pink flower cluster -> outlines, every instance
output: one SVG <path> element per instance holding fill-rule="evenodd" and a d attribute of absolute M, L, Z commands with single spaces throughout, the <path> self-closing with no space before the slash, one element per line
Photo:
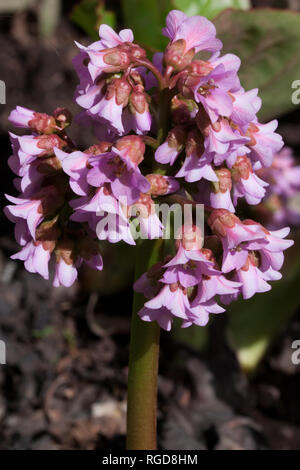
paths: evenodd
<path fill-rule="evenodd" d="M 11 113 L 10 120 L 17 126 L 29 129 L 32 134 L 19 137 L 11 133 L 13 154 L 8 163 L 17 176 L 16 187 L 21 193 L 18 198 L 6 196 L 12 204 L 6 207 L 7 216 L 15 223 L 16 239 L 23 249 L 12 257 L 23 260 L 27 269 L 48 278 L 48 264 L 51 259 L 55 266 L 54 285 L 71 285 L 77 277 L 77 269 L 84 262 L 96 269 L 102 269 L 103 265 L 99 249 L 99 240 L 136 244 L 132 232 L 132 220 L 139 224 L 141 233 L 148 238 L 162 238 L 165 228 L 154 208 L 155 200 L 170 204 L 176 200 L 188 205 L 205 204 L 205 236 L 193 221 L 182 228 L 180 238 L 173 241 L 173 248 L 164 260 L 154 265 L 135 282 L 134 288 L 148 299 L 139 314 L 144 321 L 157 321 L 162 328 L 170 330 L 174 317 L 182 318 L 182 326 L 206 325 L 210 314 L 224 312 L 224 306 L 241 295 L 246 299 L 271 289 L 269 282 L 281 278 L 279 271 L 283 263 L 283 253 L 293 242 L 285 239 L 290 229 L 270 231 L 251 219 L 240 220 L 235 213 L 241 199 L 248 206 L 258 205 L 268 193 L 270 180 L 264 172 L 272 168 L 278 194 L 287 194 L 295 184 L 297 173 L 281 150 L 283 143 L 276 131 L 277 121 L 261 124 L 256 116 L 262 104 L 257 89 L 244 91 L 237 76 L 241 60 L 233 54 L 221 55 L 222 42 L 216 38 L 215 26 L 203 16 L 188 17 L 180 11 L 174 10 L 168 14 L 163 34 L 169 38 L 169 43 L 164 53 L 156 53 L 151 63 L 144 49 L 134 42 L 132 30 L 123 30 L 117 35 L 107 24 L 100 27 L 100 40 L 86 47 L 78 45 L 80 51 L 73 61 L 80 81 L 74 99 L 84 109 L 75 118 L 81 126 L 92 126 L 97 142 L 84 151 L 78 149 L 66 132 L 72 118 L 66 109 L 58 109 L 50 116 L 19 107 Z M 275 171 L 286 171 L 289 184 L 278 181 Z M 203 52 L 211 56 L 204 60 Z"/>
<path fill-rule="evenodd" d="M 288 224 L 294 226 L 300 226 L 300 212 L 299 208 L 300 194 L 300 166 L 296 164 L 296 160 L 290 147 L 284 147 L 281 151 L 274 155 L 273 161 L 271 166 L 267 168 L 262 168 L 256 172 L 258 176 L 269 184 L 266 189 L 265 197 L 259 205 L 255 207 L 255 215 L 261 219 L 266 224 L 268 228 L 275 229 L 281 228 Z"/>

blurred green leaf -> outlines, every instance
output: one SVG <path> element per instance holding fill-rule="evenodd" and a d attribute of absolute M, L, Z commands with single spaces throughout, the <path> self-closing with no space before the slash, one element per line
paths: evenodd
<path fill-rule="evenodd" d="M 248 373 L 253 373 L 270 345 L 286 325 L 290 318 L 296 311 L 300 304 L 299 290 L 300 278 L 300 264 L 299 247 L 297 244 L 288 250 L 284 273 L 282 280 L 272 283 L 272 290 L 262 294 L 257 294 L 252 298 L 246 301 L 241 299 L 231 304 L 227 311 L 229 321 L 227 331 L 229 340 L 236 351 L 241 367 Z"/>
<path fill-rule="evenodd" d="M 292 90 L 291 85 L 293 81 L 300 78 L 300 57 L 299 53 L 300 33 L 300 13 L 284 10 L 259 9 L 246 12 L 242 11 L 227 10 L 222 13 L 214 20 L 217 30 L 217 35 L 223 42 L 224 48 L 222 53 L 235 53 L 241 58 L 242 64 L 240 72 L 241 83 L 247 89 L 258 87 L 263 101 L 262 109 L 259 114 L 260 119 L 268 120 L 294 109 L 295 105 L 291 101 Z"/>
<path fill-rule="evenodd" d="M 185 12 L 189 16 L 197 15 L 201 15 L 211 19 L 215 18 L 219 13 L 228 8 L 249 9 L 250 7 L 250 0 L 173 0 L 174 7 Z"/>
<path fill-rule="evenodd" d="M 71 19 L 75 24 L 83 29 L 91 38 L 96 40 L 99 39 L 98 31 L 100 24 L 104 23 L 114 28 L 116 25 L 116 20 L 115 13 L 105 9 L 105 0 L 81 0 L 74 8 L 71 14 Z"/>
<path fill-rule="evenodd" d="M 162 35 L 161 31 L 165 23 L 165 18 L 171 8 L 172 10 L 171 0 L 122 0 L 122 8 L 124 20 L 124 24 L 134 32 L 135 42 L 149 48 L 153 52 L 156 50 L 163 50 L 167 43 L 167 39 Z"/>
<path fill-rule="evenodd" d="M 40 0 L 39 4 L 38 13 L 38 19 L 39 31 L 41 35 L 46 37 L 54 33 L 59 21 L 61 15 L 62 5 L 61 0 Z"/>

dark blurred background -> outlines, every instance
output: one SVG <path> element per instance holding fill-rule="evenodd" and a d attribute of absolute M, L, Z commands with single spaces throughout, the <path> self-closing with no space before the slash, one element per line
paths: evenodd
<path fill-rule="evenodd" d="M 6 343 L 7 365 L 0 365 L 0 449 L 123 449 L 125 440 L 126 387 L 134 257 L 134 249 L 122 246 L 104 246 L 105 271 L 97 274 L 86 269 L 81 272 L 79 281 L 71 288 L 53 288 L 50 283 L 24 269 L 22 263 L 10 260 L 10 256 L 19 249 L 13 238 L 13 226 L 1 212 L 0 257 L 0 339 Z M 300 338 L 299 295 L 299 274 L 293 263 L 299 251 L 297 242 L 287 262 L 287 271 L 297 274 L 288 278 L 282 289 L 255 304 L 248 301 L 243 317 L 234 311 L 214 319 L 207 328 L 162 335 L 159 387 L 159 447 L 170 449 L 300 449 L 300 366 L 291 362 L 292 342 Z M 18 105 L 50 114 L 57 106 L 66 106 L 74 113 L 79 111 L 72 99 L 77 80 L 71 61 L 77 51 L 74 40 L 87 45 L 96 33 L 96 23 L 107 21 L 117 27 L 127 26 L 126 9 L 119 1 L 106 1 L 90 2 L 97 15 L 97 21 L 84 20 L 79 1 L 41 0 L 0 0 L 0 79 L 6 83 L 6 104 L 0 104 L 1 186 L 3 193 L 16 194 L 13 184 L 13 175 L 6 163 L 11 152 L 8 131 L 15 131 L 7 120 L 10 111 Z M 296 157 L 300 154 L 300 111 L 295 106 L 279 116 L 279 130 L 288 146 L 292 147 Z M 300 0 L 282 1 L 252 1 L 252 7 L 272 7 L 300 11 Z M 81 148 L 91 145 L 91 134 L 73 125 L 72 136 Z M 248 325 L 247 320 L 258 314 L 267 320 Z M 91 12 L 87 0 L 83 12 Z M 293 234 L 297 241 L 298 229 L 294 226 Z"/>

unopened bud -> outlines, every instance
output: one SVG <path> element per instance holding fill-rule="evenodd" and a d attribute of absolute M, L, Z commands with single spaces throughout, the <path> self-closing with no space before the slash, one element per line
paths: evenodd
<path fill-rule="evenodd" d="M 180 186 L 177 180 L 174 178 L 163 175 L 157 174 L 147 174 L 146 177 L 150 184 L 150 188 L 149 192 L 153 197 L 162 196 L 178 190 Z"/>
<path fill-rule="evenodd" d="M 134 204 L 129 207 L 128 212 L 128 217 L 134 217 L 138 216 L 144 218 L 148 218 L 154 211 L 154 203 L 150 195 L 148 194 L 143 194 L 141 193 L 139 198 Z"/>
<path fill-rule="evenodd" d="M 56 124 L 55 120 L 53 116 L 50 116 L 44 113 L 40 113 L 36 112 L 35 111 L 33 119 L 31 119 L 28 123 L 29 127 L 35 132 L 41 134 L 53 134 L 54 131 L 55 133 L 56 128 Z"/>
<path fill-rule="evenodd" d="M 92 155 L 97 155 L 105 153 L 109 151 L 110 151 L 111 147 L 112 147 L 112 143 L 104 141 L 102 141 L 97 144 L 94 144 L 84 151 L 84 153 Z"/>
<path fill-rule="evenodd" d="M 248 159 L 246 155 L 242 155 L 244 156 L 238 156 L 235 163 L 232 168 L 232 177 L 234 181 L 239 181 L 241 178 L 247 180 L 252 172 L 253 173 L 252 165 L 250 160 Z"/>
<path fill-rule="evenodd" d="M 226 168 L 219 168 L 221 169 L 216 169 L 215 172 L 218 178 L 218 182 L 213 186 L 217 193 L 218 192 L 224 193 L 228 191 L 228 190 L 231 191 L 232 187 L 231 171 Z"/>
<path fill-rule="evenodd" d="M 241 224 L 241 222 L 237 216 L 230 212 L 226 209 L 214 209 L 208 218 L 207 222 L 210 227 L 215 234 L 222 237 L 226 236 L 228 228 L 233 228 L 237 223 Z"/>
<path fill-rule="evenodd" d="M 134 135 L 128 135 L 117 140 L 115 147 L 121 152 L 122 156 L 129 159 L 133 163 L 137 166 L 141 163 L 144 157 L 145 145 L 142 138 L 138 136 Z"/>
<path fill-rule="evenodd" d="M 64 129 L 70 125 L 72 121 L 72 115 L 70 111 L 66 108 L 60 107 L 54 110 L 53 115 L 60 129 Z"/>
<path fill-rule="evenodd" d="M 180 228 L 178 233 L 176 235 L 177 241 L 176 239 L 176 243 L 177 249 L 181 242 L 184 249 L 188 251 L 196 250 L 200 250 L 203 246 L 203 235 L 202 231 L 199 226 L 193 225 L 185 225 Z"/>
<path fill-rule="evenodd" d="M 183 38 L 169 44 L 166 49 L 164 57 L 165 65 L 173 67 L 174 70 L 178 72 L 182 70 L 188 66 L 192 61 L 195 55 L 195 50 L 193 49 L 186 51 L 186 42 Z"/>
<path fill-rule="evenodd" d="M 146 94 L 143 92 L 139 92 L 133 91 L 130 96 L 130 100 L 129 101 L 130 105 L 130 109 L 133 113 L 134 115 L 137 111 L 140 115 L 141 114 L 148 110 L 148 104 Z"/>
<path fill-rule="evenodd" d="M 36 232 L 36 241 L 42 243 L 44 249 L 51 252 L 54 250 L 57 241 L 61 233 L 61 231 L 57 223 L 58 219 L 58 215 L 52 219 L 48 221 L 44 221 L 37 227 Z"/>
<path fill-rule="evenodd" d="M 126 69 L 130 64 L 131 60 L 129 52 L 126 48 L 121 46 L 117 46 L 117 47 L 110 49 L 105 53 L 103 57 L 103 61 L 109 66 L 107 70 L 111 73 L 115 73 Z"/>
<path fill-rule="evenodd" d="M 39 157 L 48 156 L 52 155 L 54 147 L 61 149 L 66 146 L 66 145 L 65 141 L 55 134 L 51 134 L 53 135 L 43 135 L 36 137 L 38 141 L 37 146 L 39 148 L 45 151 L 39 155 Z"/>
<path fill-rule="evenodd" d="M 127 106 L 131 90 L 131 87 L 127 80 L 123 78 L 114 78 L 108 85 L 106 95 L 106 99 L 109 100 L 115 97 L 116 103 L 118 105 L 122 105 L 123 107 Z"/>

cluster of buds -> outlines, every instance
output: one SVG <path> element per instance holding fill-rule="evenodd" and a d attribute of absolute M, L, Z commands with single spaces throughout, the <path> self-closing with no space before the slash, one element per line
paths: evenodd
<path fill-rule="evenodd" d="M 80 51 L 73 62 L 80 80 L 74 99 L 84 110 L 75 117 L 79 124 L 92 126 L 97 142 L 84 151 L 78 149 L 65 130 L 72 120 L 68 110 L 59 109 L 49 116 L 19 107 L 11 113 L 10 119 L 16 126 L 31 129 L 31 135 L 19 137 L 11 133 L 13 155 L 8 162 L 18 177 L 16 187 L 22 194 L 17 198 L 6 196 L 13 204 L 6 207 L 7 216 L 16 223 L 16 237 L 23 249 L 13 257 L 23 260 L 27 269 L 48 278 L 48 264 L 53 253 L 56 262 L 54 285 L 71 285 L 77 277 L 77 269 L 84 262 L 96 269 L 102 269 L 103 265 L 99 249 L 102 240 L 134 244 L 133 227 L 138 229 L 144 238 L 162 238 L 166 228 L 155 210 L 155 202 L 160 201 L 170 205 L 175 202 L 192 207 L 202 204 L 205 210 L 204 233 L 193 218 L 180 229 L 180 235 L 166 245 L 169 252 L 164 260 L 153 266 L 136 281 L 134 289 L 143 293 L 147 301 L 138 314 L 144 321 L 157 321 L 162 328 L 169 330 L 175 317 L 181 318 L 183 327 L 206 324 L 210 315 L 223 312 L 224 307 L 241 295 L 246 299 L 271 288 L 269 282 L 281 278 L 280 269 L 283 263 L 283 253 L 293 242 L 285 239 L 289 228 L 274 231 L 248 218 L 241 220 L 236 214 L 253 207 L 259 209 L 265 197 L 269 205 L 272 195 L 289 198 L 299 183 L 299 168 L 294 166 L 290 156 L 282 151 L 283 139 L 276 133 L 277 121 L 261 124 L 256 116 L 261 104 L 257 89 L 244 91 L 237 76 L 241 60 L 233 54 L 219 55 L 223 44 L 217 39 L 214 25 L 202 16 L 188 17 L 183 13 L 175 10 L 169 13 L 163 33 L 170 41 L 164 53 L 156 53 L 151 63 L 142 48 L 134 43 L 132 30 L 122 30 L 118 35 L 107 25 L 100 26 L 100 40 L 87 47 L 79 45 Z M 207 60 L 201 58 L 202 51 L 212 53 Z M 279 175 L 285 173 L 285 184 Z"/>

